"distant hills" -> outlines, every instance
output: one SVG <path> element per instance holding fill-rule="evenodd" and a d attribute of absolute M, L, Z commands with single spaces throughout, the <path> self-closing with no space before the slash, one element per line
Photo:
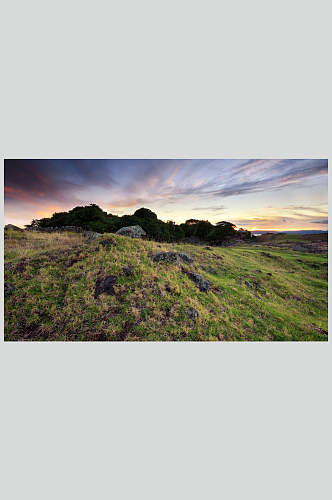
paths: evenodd
<path fill-rule="evenodd" d="M 256 230 L 258 231 L 253 231 L 253 234 L 261 234 L 272 233 L 277 234 L 281 233 L 288 234 L 296 234 L 300 235 L 311 234 L 315 234 L 326 233 L 329 231 L 319 230 L 308 230 L 288 231 L 272 231 Z"/>

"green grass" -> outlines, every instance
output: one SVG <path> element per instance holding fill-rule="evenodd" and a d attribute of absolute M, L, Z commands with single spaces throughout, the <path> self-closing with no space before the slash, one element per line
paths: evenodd
<path fill-rule="evenodd" d="M 13 293 L 5 298 L 5 340 L 51 340 L 84 341 L 88 340 L 173 341 L 327 341 L 327 255 L 296 252 L 290 249 L 269 246 L 268 251 L 274 258 L 263 257 L 260 252 L 266 251 L 266 246 L 245 244 L 238 247 L 211 248 L 182 244 L 159 244 L 155 242 L 138 240 L 116 235 L 105 235 L 100 239 L 112 238 L 116 244 L 108 248 L 101 246 L 97 240 L 86 245 L 79 234 L 59 235 L 19 233 L 13 234 L 5 235 L 5 264 L 12 263 L 5 270 L 5 281 L 15 286 Z M 156 263 L 151 258 L 153 253 L 166 250 L 185 251 L 195 260 L 192 264 Z M 116 295 L 102 294 L 94 298 L 95 283 L 99 276 L 105 277 L 110 274 L 118 275 L 118 281 L 114 287 Z M 182 270 L 182 266 L 188 270 L 200 274 L 211 282 L 210 292 L 201 292 Z M 187 307 L 193 307 L 200 313 L 196 322 L 186 316 Z M 130 263 L 134 268 L 134 275 L 126 277 L 121 269 Z M 245 280 L 258 285 L 248 288 Z"/>

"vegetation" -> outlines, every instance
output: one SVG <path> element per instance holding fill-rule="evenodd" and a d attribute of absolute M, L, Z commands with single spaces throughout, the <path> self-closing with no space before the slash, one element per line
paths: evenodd
<path fill-rule="evenodd" d="M 243 242 L 237 246 L 211 248 L 181 243 L 160 243 L 111 234 L 106 234 L 90 243 L 85 243 L 81 234 L 72 233 L 43 233 L 7 231 L 5 237 L 5 334 L 5 340 L 112 341 L 120 340 L 137 341 L 294 341 L 327 341 L 327 255 L 298 252 L 286 247 L 280 248 L 270 241 L 269 246 Z M 154 262 L 152 255 L 162 251 L 183 251 L 193 258 L 193 262 Z M 110 275 L 117 276 L 113 294 L 102 293 L 95 298 L 96 281 Z M 189 277 L 189 272 L 197 273 L 210 282 L 209 292 L 202 292 Z M 187 313 L 192 307 L 199 313 L 197 318 L 189 317 Z M 124 273 L 124 267 L 132 265 L 132 273 Z"/>
<path fill-rule="evenodd" d="M 51 227 L 76 226 L 82 227 L 83 229 L 103 233 L 115 232 L 119 229 L 126 226 L 139 225 L 144 229 L 151 239 L 162 242 L 174 242 L 193 237 L 206 241 L 210 241 L 217 244 L 233 237 L 246 238 L 251 239 L 251 232 L 242 230 L 236 232 L 235 225 L 227 221 L 220 222 L 215 226 L 208 221 L 192 219 L 188 220 L 183 224 L 177 225 L 172 221 L 164 222 L 158 219 L 157 214 L 146 208 L 141 208 L 135 211 L 134 215 L 125 215 L 121 217 L 112 214 L 108 214 L 95 204 L 91 204 L 83 207 L 76 207 L 67 212 L 54 213 L 51 218 L 45 218 L 38 220 L 33 220 L 31 224 L 25 227 L 34 229 Z"/>

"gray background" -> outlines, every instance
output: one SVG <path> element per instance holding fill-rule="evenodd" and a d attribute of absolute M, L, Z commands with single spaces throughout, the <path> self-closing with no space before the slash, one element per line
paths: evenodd
<path fill-rule="evenodd" d="M 194 1 L 84 2 L 16 1 L 4 1 L 1 47 L 5 47 L 1 88 L 1 149 L 3 157 L 20 158 L 329 158 L 330 143 L 328 117 L 330 93 L 328 3 L 324 1 L 252 1 L 248 2 Z M 319 499 L 328 498 L 328 451 L 330 444 L 330 344 L 308 343 L 145 343 L 1 343 L 2 388 L 3 474 L 2 487 L 6 500 L 128 499 Z"/>

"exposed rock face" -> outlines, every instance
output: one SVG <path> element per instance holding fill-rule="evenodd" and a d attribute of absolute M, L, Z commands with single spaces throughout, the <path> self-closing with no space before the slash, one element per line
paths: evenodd
<path fill-rule="evenodd" d="M 22 232 L 24 231 L 23 229 L 16 226 L 12 224 L 8 224 L 3 228 L 6 230 L 13 230 Z"/>
<path fill-rule="evenodd" d="M 144 236 L 146 236 L 146 232 L 138 225 L 133 226 L 123 227 L 117 231 L 116 230 L 116 234 L 119 234 L 124 236 L 128 236 L 134 238 L 141 238 Z"/>
<path fill-rule="evenodd" d="M 183 268 L 182 267 L 182 271 L 199 287 L 200 291 L 204 292 L 208 292 L 208 291 L 210 287 L 210 282 L 206 280 L 200 275 L 199 274 L 188 271 Z"/>
<path fill-rule="evenodd" d="M 113 286 L 117 281 L 117 276 L 113 275 L 110 275 L 104 278 L 98 278 L 96 282 L 94 297 L 96 298 L 102 293 L 106 293 L 110 295 L 115 295 L 115 291 L 113 287 Z"/>

